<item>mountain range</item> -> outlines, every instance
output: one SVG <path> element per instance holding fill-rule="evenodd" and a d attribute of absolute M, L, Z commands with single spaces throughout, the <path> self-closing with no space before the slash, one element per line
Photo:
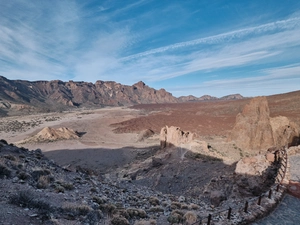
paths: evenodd
<path fill-rule="evenodd" d="M 48 111 L 78 107 L 120 106 L 134 105 L 139 104 L 166 103 L 175 103 L 191 101 L 218 100 L 218 98 L 207 95 L 201 97 L 189 96 L 184 96 L 177 98 L 170 93 L 163 89 L 156 90 L 148 86 L 143 82 L 141 81 L 131 86 L 122 84 L 112 81 L 96 81 L 95 83 L 87 82 L 76 82 L 72 81 L 64 82 L 59 80 L 47 81 L 40 81 L 10 80 L 0 75 L 0 110 L 5 110 L 14 107 L 18 107 L 21 109 L 27 109 L 31 107 Z M 236 99 L 240 99 L 244 97 L 239 94 L 235 94 L 222 97 L 221 100 Z"/>

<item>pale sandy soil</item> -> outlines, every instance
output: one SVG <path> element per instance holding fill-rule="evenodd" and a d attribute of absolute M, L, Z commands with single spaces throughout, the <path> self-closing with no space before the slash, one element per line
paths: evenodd
<path fill-rule="evenodd" d="M 37 133 L 45 127 L 51 127 L 55 128 L 64 127 L 70 128 L 79 132 L 82 133 L 82 137 L 76 140 L 69 140 L 45 143 L 27 144 L 23 144 L 20 146 L 31 149 L 39 148 L 46 152 L 47 151 L 66 149 L 98 148 L 120 148 L 128 146 L 141 147 L 145 147 L 149 145 L 147 142 L 137 143 L 137 133 L 129 133 L 117 134 L 113 132 L 114 128 L 110 126 L 110 124 L 125 121 L 139 116 L 140 112 L 137 110 L 126 108 L 117 107 L 115 108 L 108 108 L 93 110 L 83 110 L 74 112 L 54 113 L 44 114 L 13 117 L 1 118 L 0 122 L 5 121 L 11 121 L 16 120 L 29 122 L 33 120 L 42 120 L 41 124 L 35 127 L 29 127 L 29 130 L 18 132 L 1 132 L 0 135 L 1 139 L 5 139 L 10 143 L 15 143 L 32 136 Z M 46 121 L 42 119 L 46 117 L 58 117 L 57 121 Z"/>
<path fill-rule="evenodd" d="M 33 127 L 27 126 L 28 130 L 15 132 L 11 131 L 7 132 L 2 131 L 0 134 L 0 139 L 4 139 L 9 143 L 13 143 L 20 147 L 24 147 L 31 150 L 40 148 L 46 156 L 63 166 L 69 165 L 74 167 L 78 165 L 96 170 L 100 172 L 115 168 L 129 163 L 135 158 L 137 153 L 142 152 L 152 146 L 159 144 L 159 140 L 157 135 L 143 142 L 137 142 L 138 133 L 127 133 L 117 134 L 113 132 L 114 127 L 110 126 L 113 123 L 118 123 L 130 119 L 138 117 L 142 114 L 139 110 L 118 107 L 116 108 L 108 108 L 93 110 L 83 110 L 74 112 L 54 113 L 14 117 L 0 118 L 2 125 L 10 121 L 28 122 L 33 121 L 43 121 L 37 126 Z M 18 142 L 34 135 L 47 126 L 55 128 L 64 127 L 70 128 L 83 134 L 79 139 L 67 140 L 63 140 L 45 143 L 34 143 L 18 144 Z M 46 121 L 46 118 L 56 118 L 56 121 Z"/>

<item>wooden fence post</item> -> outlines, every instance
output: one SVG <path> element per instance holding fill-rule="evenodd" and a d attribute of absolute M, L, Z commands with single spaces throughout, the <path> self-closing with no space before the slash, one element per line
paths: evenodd
<path fill-rule="evenodd" d="M 212 215 L 210 213 L 208 217 L 207 225 L 210 225 L 211 221 L 211 219 Z"/>
<path fill-rule="evenodd" d="M 230 220 L 231 218 L 231 214 L 232 208 L 230 207 L 228 211 L 227 219 Z"/>
<path fill-rule="evenodd" d="M 272 195 L 272 190 L 270 188 L 268 198 L 271 199 Z"/>
<path fill-rule="evenodd" d="M 259 196 L 258 203 L 256 204 L 261 205 L 261 200 L 262 196 Z"/>
<path fill-rule="evenodd" d="M 248 201 L 246 201 L 244 211 L 246 214 L 248 211 Z"/>

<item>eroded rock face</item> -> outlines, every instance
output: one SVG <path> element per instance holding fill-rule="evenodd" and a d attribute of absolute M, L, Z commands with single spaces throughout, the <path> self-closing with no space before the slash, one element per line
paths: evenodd
<path fill-rule="evenodd" d="M 292 146 L 296 146 L 300 144 L 299 134 L 299 130 L 294 122 L 290 122 L 288 118 L 283 116 L 279 116 L 270 119 L 271 124 L 273 132 L 274 142 L 276 143 L 274 143 L 276 147 L 279 147 L 287 145 Z"/>
<path fill-rule="evenodd" d="M 171 126 L 171 127 L 166 126 L 162 128 L 160 134 L 160 144 L 161 148 L 176 146 L 180 146 L 181 144 L 185 144 L 190 142 L 193 140 L 194 134 L 189 132 L 185 132 L 183 131 L 178 127 Z"/>
<path fill-rule="evenodd" d="M 258 97 L 252 99 L 249 104 L 245 106 L 242 112 L 237 115 L 236 122 L 232 131 L 230 139 L 235 141 L 237 145 L 243 150 L 257 150 L 268 149 L 274 145 L 274 141 L 272 127 L 270 123 L 270 114 L 268 104 L 266 97 Z"/>

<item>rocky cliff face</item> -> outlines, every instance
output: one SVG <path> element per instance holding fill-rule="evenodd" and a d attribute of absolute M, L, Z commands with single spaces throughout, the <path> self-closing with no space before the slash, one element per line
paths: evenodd
<path fill-rule="evenodd" d="M 131 86 L 125 85 L 111 81 L 106 82 L 102 81 L 98 81 L 94 84 L 89 82 L 73 82 L 75 81 L 64 82 L 59 80 L 49 81 L 37 81 L 33 82 L 17 80 L 9 80 L 0 76 L 0 96 L 1 106 L 6 108 L 9 107 L 9 102 L 23 104 L 28 104 L 40 107 L 41 106 L 58 105 L 70 107 L 77 106 L 98 106 L 104 105 L 113 106 L 128 105 L 145 103 L 173 103 L 177 102 L 177 98 L 173 97 L 170 93 L 163 89 L 157 90 L 153 89 L 141 82 L 139 82 Z"/>
<path fill-rule="evenodd" d="M 271 118 L 267 100 L 266 97 L 258 97 L 252 99 L 249 104 L 246 105 L 241 113 L 238 114 L 236 118 L 236 122 L 232 131 L 229 139 L 235 142 L 237 146 L 244 150 L 250 150 L 254 151 L 263 150 L 267 150 L 267 149 L 275 146 L 280 147 L 288 145 L 299 145 L 299 131 L 295 124 L 289 121 L 288 118 L 280 116 L 279 117 Z"/>

